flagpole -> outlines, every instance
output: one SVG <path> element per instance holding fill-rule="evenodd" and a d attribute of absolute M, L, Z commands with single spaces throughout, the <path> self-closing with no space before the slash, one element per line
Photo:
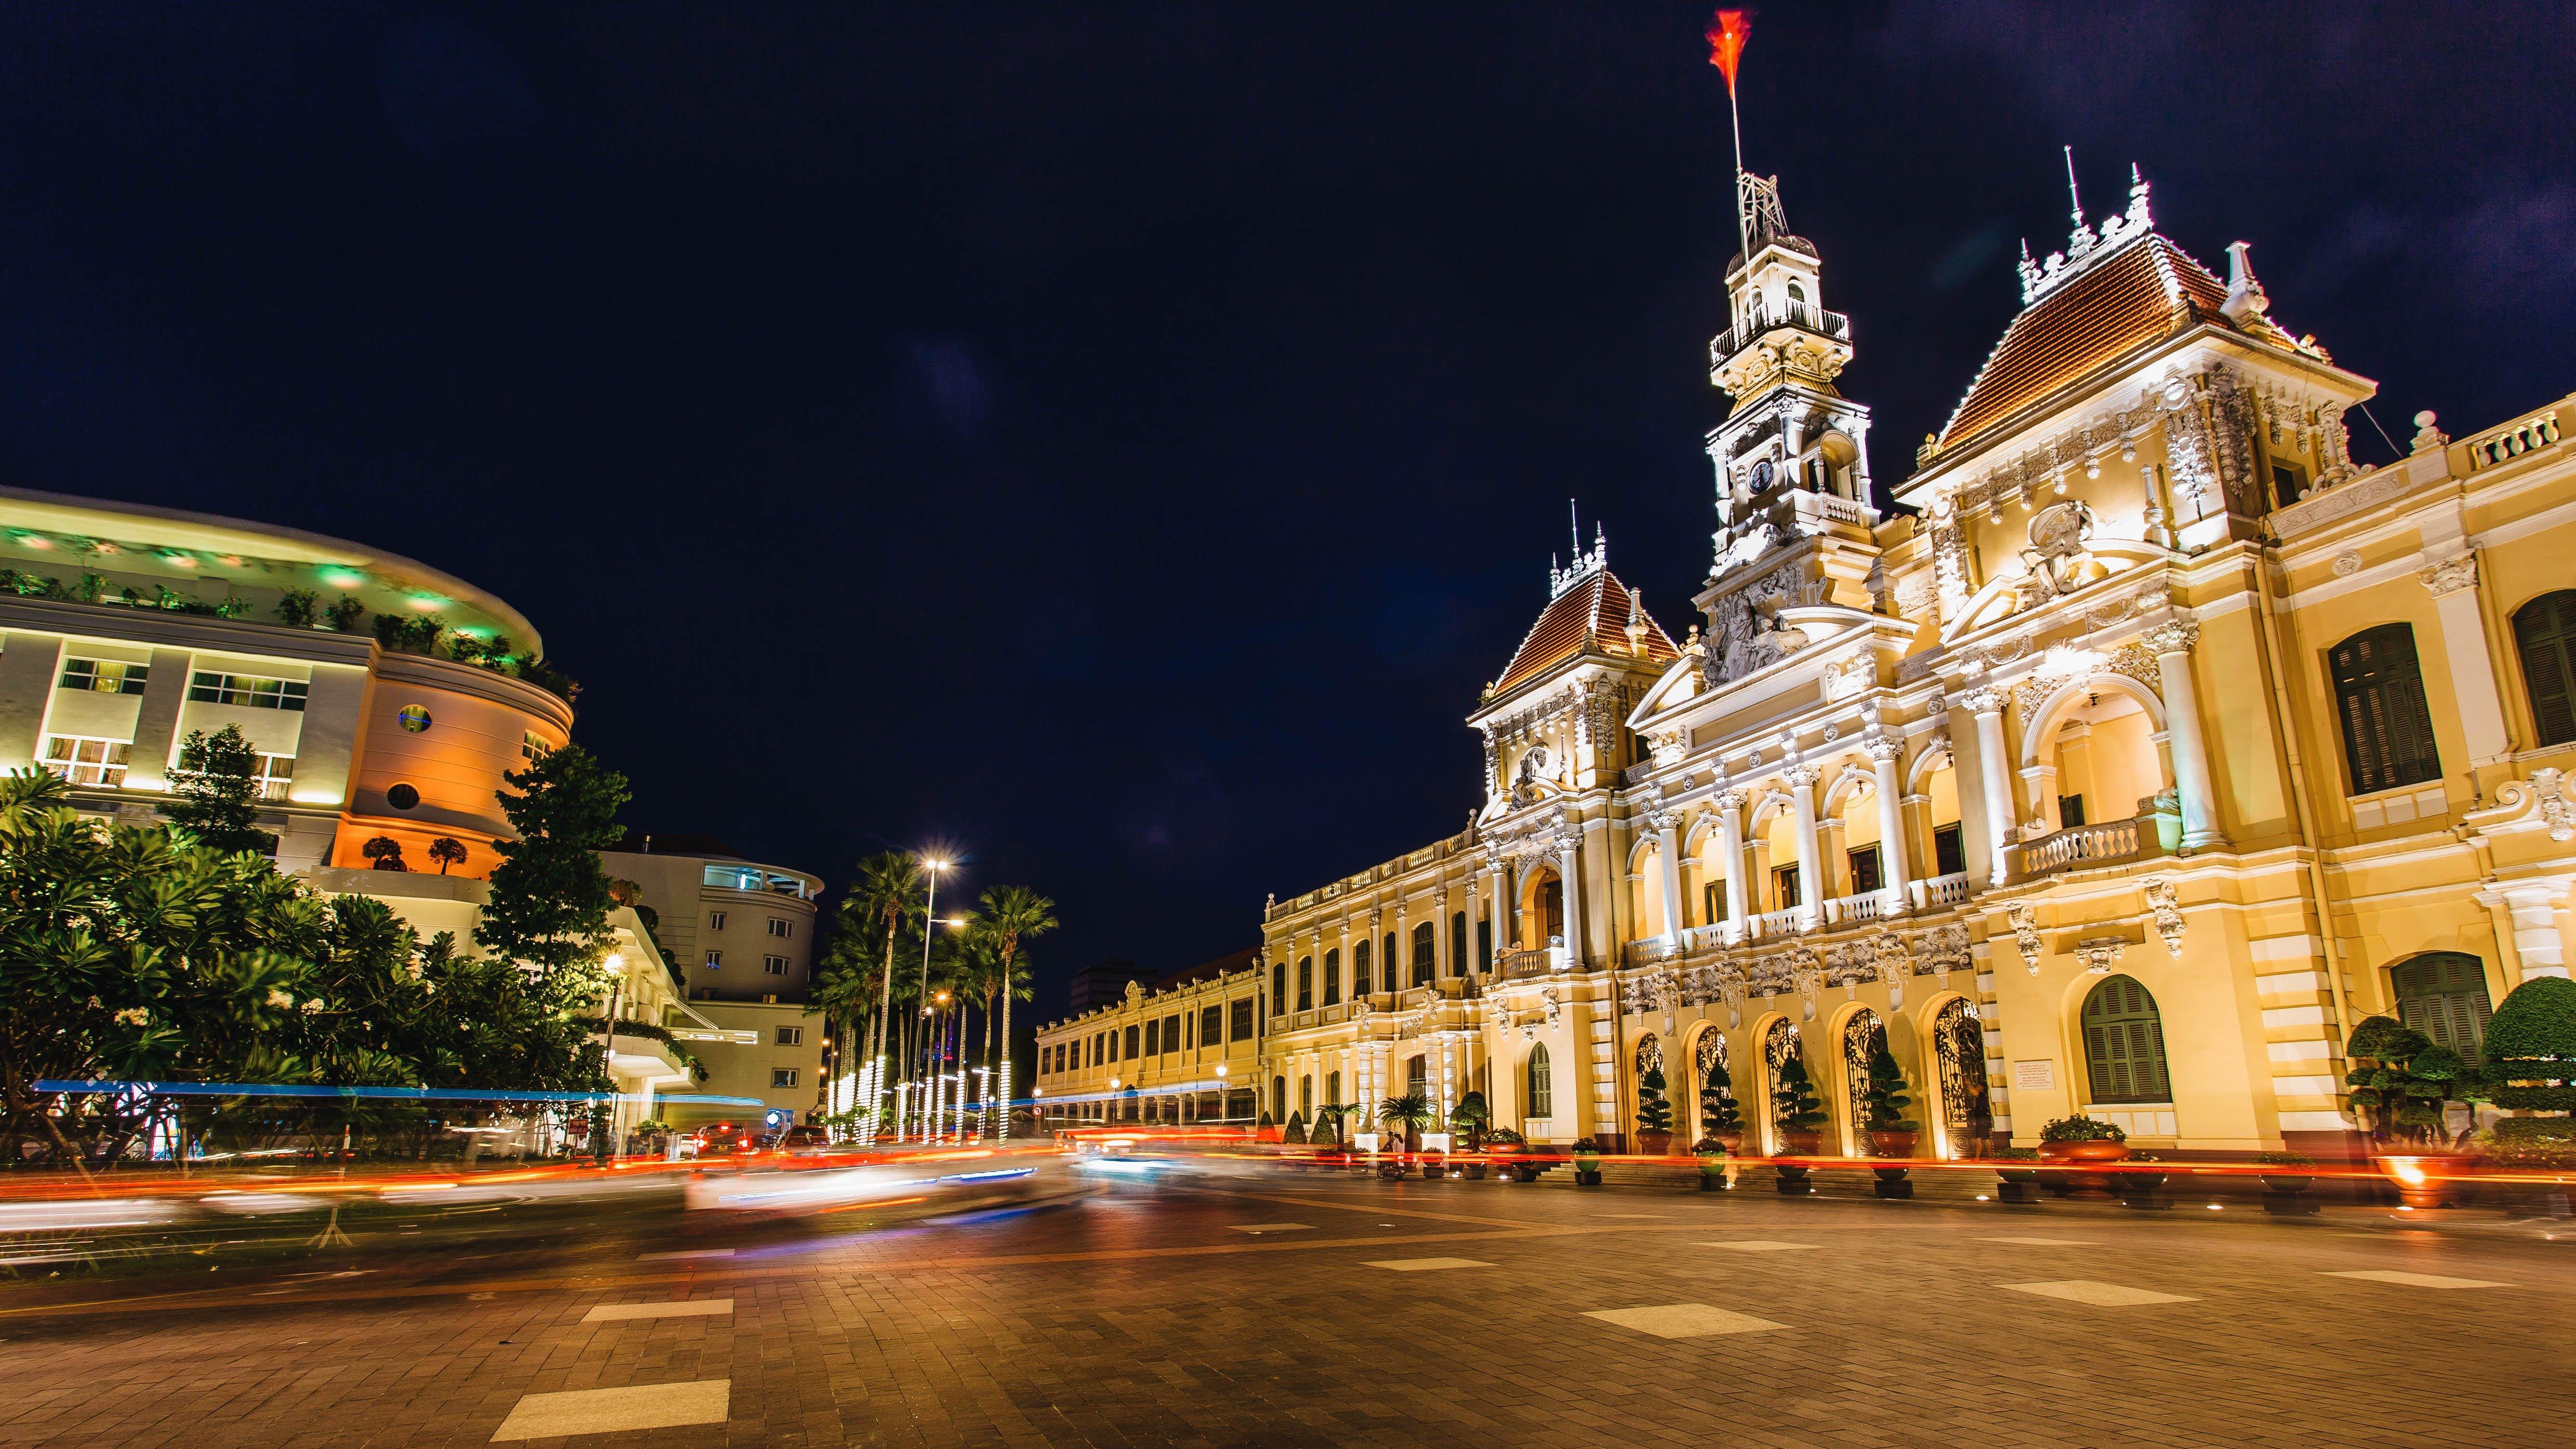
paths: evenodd
<path fill-rule="evenodd" d="M 1751 261 L 1749 223 L 1743 202 L 1746 175 L 1743 163 L 1740 112 L 1736 83 L 1741 54 L 1748 37 L 1752 11 L 1744 9 L 1719 9 L 1715 15 L 1705 37 L 1711 46 L 1710 63 L 1720 70 L 1726 82 L 1729 98 L 1731 135 L 1734 149 L 1735 175 L 1732 202 L 1738 223 L 1739 243 L 1748 269 Z"/>
<path fill-rule="evenodd" d="M 1748 267 L 1750 262 L 1749 232 L 1742 203 L 1744 172 L 1740 128 L 1740 108 L 1737 102 L 1734 82 L 1731 75 L 1728 80 L 1731 130 L 1734 148 L 1735 178 L 1731 200 L 1739 226 L 1739 243 Z"/>

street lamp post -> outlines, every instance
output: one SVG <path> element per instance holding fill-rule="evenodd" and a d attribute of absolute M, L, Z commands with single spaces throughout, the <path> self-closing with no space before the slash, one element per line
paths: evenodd
<path fill-rule="evenodd" d="M 948 861 L 934 857 L 925 857 L 923 863 L 927 884 L 924 931 L 924 946 L 920 989 L 923 1015 L 930 1016 L 928 979 L 931 951 L 931 929 L 935 922 L 935 905 L 938 874 L 949 865 Z M 903 1135 L 898 1124 L 898 1141 Z"/>

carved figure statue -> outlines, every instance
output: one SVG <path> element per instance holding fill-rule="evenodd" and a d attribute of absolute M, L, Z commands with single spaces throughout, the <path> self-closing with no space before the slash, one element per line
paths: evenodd
<path fill-rule="evenodd" d="M 2039 581 L 2051 596 L 2069 594 L 2082 585 L 2081 568 L 2091 557 L 2087 544 L 2096 530 L 2097 519 L 2085 502 L 2070 499 L 2042 509 L 2032 518 L 2027 531 L 2029 546 L 2021 554 L 2032 578 Z"/>
<path fill-rule="evenodd" d="M 1550 770 L 1551 754 L 1545 743 L 1534 743 L 1521 757 L 1512 794 L 1514 803 L 1524 805 L 1537 803 L 1554 784 Z"/>

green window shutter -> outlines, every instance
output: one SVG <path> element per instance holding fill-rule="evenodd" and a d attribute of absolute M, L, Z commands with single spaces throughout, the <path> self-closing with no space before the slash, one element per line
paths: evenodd
<path fill-rule="evenodd" d="M 2410 627 L 2402 623 L 2379 626 L 2349 638 L 2329 653 L 2340 722 L 2354 794 L 2365 794 L 2439 778 L 2439 759 Z"/>
<path fill-rule="evenodd" d="M 2537 731 L 2536 746 L 2576 741 L 2576 591 L 2561 590 L 2533 600 L 2515 614 L 2515 635 Z"/>
<path fill-rule="evenodd" d="M 2158 1009 L 2143 984 L 2130 977 L 2117 975 L 2099 984 L 2088 998 L 2082 1012 L 2085 1049 L 2094 1101 L 2104 1103 L 2168 1101 L 2171 1095 Z"/>

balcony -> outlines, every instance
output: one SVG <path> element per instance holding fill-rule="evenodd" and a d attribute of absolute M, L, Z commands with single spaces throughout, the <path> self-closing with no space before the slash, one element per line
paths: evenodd
<path fill-rule="evenodd" d="M 1769 332 L 1792 328 L 1839 340 L 1848 339 L 1849 323 L 1846 315 L 1822 310 L 1805 303 L 1787 304 L 1779 317 L 1758 314 L 1748 318 L 1713 339 L 1710 345 L 1711 367 L 1716 369 Z"/>
<path fill-rule="evenodd" d="M 2018 882 L 2067 870 L 2125 863 L 2157 853 L 2141 846 L 2156 839 L 2152 831 L 2141 831 L 2138 819 L 2064 828 L 2005 848 L 2010 880 Z"/>
<path fill-rule="evenodd" d="M 1750 936 L 1757 939 L 1775 938 L 1800 934 L 1809 928 L 1805 908 L 1794 906 L 1785 909 L 1757 914 L 1751 918 Z"/>
<path fill-rule="evenodd" d="M 1877 890 L 1826 900 L 1824 915 L 1825 923 L 1830 926 L 1849 925 L 1877 921 L 1891 914 L 1893 891 Z"/>
<path fill-rule="evenodd" d="M 1493 974 L 1501 980 L 1525 979 L 1563 972 L 1571 968 L 1569 955 L 1561 937 L 1550 937 L 1546 947 L 1534 950 L 1524 949 L 1506 950 L 1497 955 Z"/>
<path fill-rule="evenodd" d="M 1966 872 L 1956 872 L 1914 882 L 1909 886 L 1917 911 L 1944 909 L 1965 904 L 1971 893 L 1969 878 Z"/>

